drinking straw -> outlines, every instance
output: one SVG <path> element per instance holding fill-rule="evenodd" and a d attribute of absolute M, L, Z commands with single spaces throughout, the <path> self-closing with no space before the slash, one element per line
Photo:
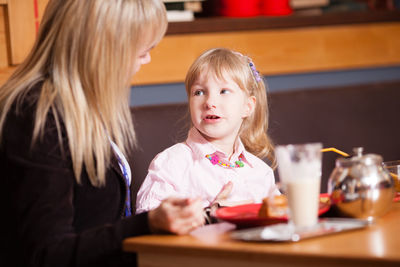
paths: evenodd
<path fill-rule="evenodd" d="M 345 157 L 349 157 L 350 155 L 344 152 L 333 147 L 329 147 L 331 148 L 325 148 L 321 149 L 321 152 L 327 152 L 331 151 L 341 155 Z"/>
<path fill-rule="evenodd" d="M 396 173 L 389 172 L 393 179 L 399 180 L 397 179 L 399 179 L 398 175 L 394 174 Z"/>

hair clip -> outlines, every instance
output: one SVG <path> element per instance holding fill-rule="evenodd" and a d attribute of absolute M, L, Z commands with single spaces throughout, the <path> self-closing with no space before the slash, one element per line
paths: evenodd
<path fill-rule="evenodd" d="M 250 63 L 249 61 L 249 65 L 252 71 L 254 77 L 257 82 L 260 82 L 262 79 L 258 71 L 257 71 L 255 66 L 251 60 L 249 58 Z"/>
<path fill-rule="evenodd" d="M 247 58 L 248 61 L 254 77 L 257 83 L 258 82 L 262 81 L 262 79 L 258 71 L 257 71 L 255 66 L 250 57 L 246 56 L 242 56 L 244 55 L 242 54 L 241 53 L 236 51 L 232 51 L 233 53 L 238 55 L 238 56 Z"/>

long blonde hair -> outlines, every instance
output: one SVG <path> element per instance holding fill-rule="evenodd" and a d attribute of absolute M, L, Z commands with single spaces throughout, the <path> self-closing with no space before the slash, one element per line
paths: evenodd
<path fill-rule="evenodd" d="M 42 84 L 37 102 L 32 144 L 42 135 L 48 112 L 54 113 L 61 145 L 60 123 L 64 123 L 71 153 L 74 174 L 78 182 L 84 165 L 93 186 L 105 185 L 105 173 L 111 159 L 110 137 L 125 154 L 135 143 L 135 134 L 129 107 L 130 83 L 131 75 L 138 50 L 149 37 L 157 43 L 165 33 L 167 25 L 165 6 L 160 0 L 50 0 L 46 8 L 35 44 L 29 55 L 10 78 L 0 89 L 0 137 L 2 136 L 3 128 L 7 114 L 14 103 L 21 103 L 24 97 L 36 84 Z"/>
<path fill-rule="evenodd" d="M 268 104 L 266 92 L 266 86 L 262 78 L 255 73 L 251 68 L 250 63 L 254 64 L 250 58 L 239 53 L 225 48 L 215 48 L 206 51 L 198 57 L 189 69 L 185 81 L 185 85 L 188 98 L 190 98 L 190 91 L 192 86 L 201 73 L 206 69 L 217 78 L 224 80 L 227 74 L 248 96 L 254 96 L 256 99 L 256 105 L 253 113 L 243 121 L 239 134 L 242 141 L 247 150 L 252 153 L 261 158 L 268 158 L 273 166 L 275 166 L 274 146 L 267 133 L 268 129 Z"/>

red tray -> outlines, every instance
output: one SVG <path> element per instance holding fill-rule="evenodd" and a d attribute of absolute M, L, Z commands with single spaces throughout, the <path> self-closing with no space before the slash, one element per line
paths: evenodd
<path fill-rule="evenodd" d="M 287 216 L 263 218 L 258 216 L 259 208 L 260 210 L 262 203 L 256 204 L 248 204 L 221 208 L 216 211 L 215 217 L 222 220 L 235 224 L 240 228 L 247 227 L 262 226 L 285 222 L 288 220 Z M 319 216 L 320 215 L 328 211 L 330 207 L 329 198 L 328 194 L 320 194 Z"/>

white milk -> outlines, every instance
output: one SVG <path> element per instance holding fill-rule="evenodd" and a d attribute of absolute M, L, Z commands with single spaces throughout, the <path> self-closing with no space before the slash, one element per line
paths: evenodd
<path fill-rule="evenodd" d="M 290 221 L 296 227 L 309 227 L 315 225 L 318 220 L 319 198 L 321 174 L 321 152 L 322 144 L 318 143 L 313 144 L 278 146 L 276 150 L 276 154 L 278 162 L 278 168 L 280 179 L 283 185 L 287 195 L 289 207 Z"/>
<path fill-rule="evenodd" d="M 313 178 L 309 178 L 289 179 L 284 183 L 286 188 L 290 213 L 290 219 L 293 224 L 297 227 L 308 227 L 312 226 L 316 224 L 318 220 L 319 199 L 320 187 L 320 178 L 318 177 Z"/>
<path fill-rule="evenodd" d="M 301 160 L 298 162 L 282 162 L 280 169 L 281 180 L 284 185 L 288 200 L 290 216 L 290 221 L 297 227 L 307 227 L 315 225 L 318 220 L 319 198 L 320 190 L 321 164 L 320 160 L 314 160 Z"/>

